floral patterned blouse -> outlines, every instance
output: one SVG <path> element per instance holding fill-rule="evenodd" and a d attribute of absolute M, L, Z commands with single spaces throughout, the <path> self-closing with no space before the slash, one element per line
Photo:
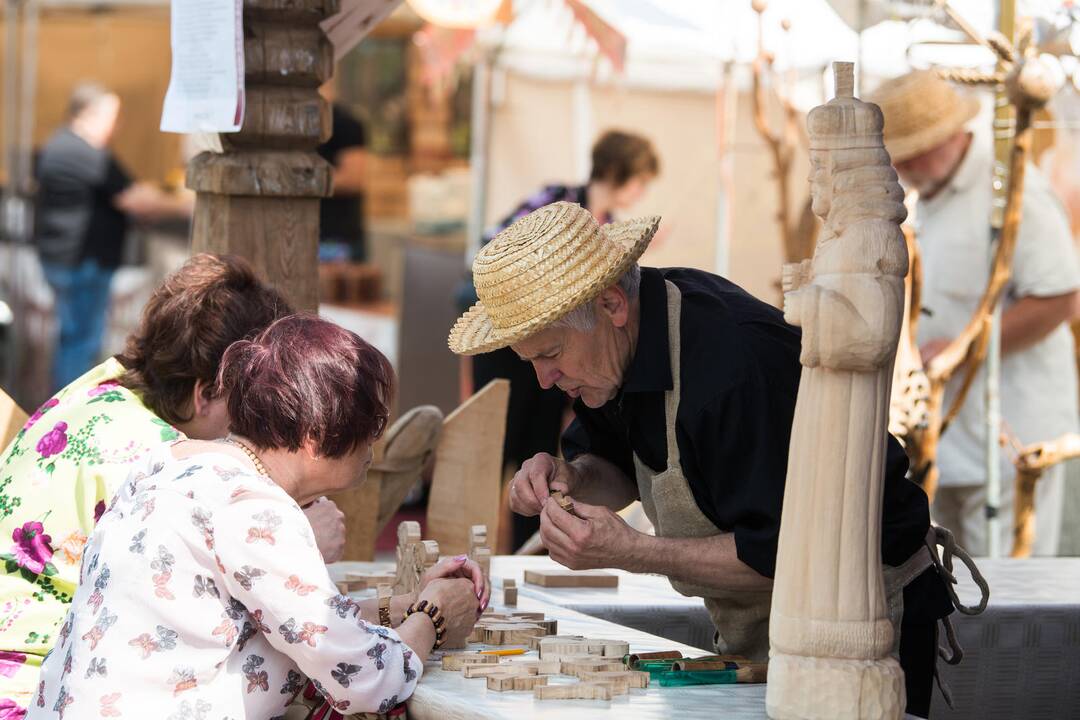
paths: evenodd
<path fill-rule="evenodd" d="M 217 450 L 176 459 L 169 446 L 160 446 L 129 478 L 101 518 L 84 551 L 80 582 L 57 644 L 44 663 L 40 685 L 26 718 L 152 717 L 173 720 L 221 718 L 262 720 L 280 715 L 308 677 L 339 712 L 387 712 L 411 695 L 424 666 L 393 630 L 365 622 L 356 603 L 338 592 L 320 556 L 308 521 L 295 501 L 270 479 L 256 473 L 249 462 Z"/>
<path fill-rule="evenodd" d="M 41 660 L 52 647 L 76 587 L 84 543 L 110 498 L 130 473 L 129 464 L 147 456 L 152 448 L 181 437 L 180 433 L 149 410 L 136 395 L 116 382 L 125 368 L 111 358 L 73 382 L 35 412 L 9 446 L 0 453 L 0 720 L 20 719 L 37 686 Z"/>

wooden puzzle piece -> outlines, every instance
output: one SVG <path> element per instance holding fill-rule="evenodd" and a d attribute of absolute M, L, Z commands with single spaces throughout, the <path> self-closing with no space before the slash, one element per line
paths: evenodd
<path fill-rule="evenodd" d="M 573 501 L 565 497 L 561 491 L 554 490 L 550 492 L 551 499 L 555 500 L 563 510 L 574 517 L 581 518 L 581 517 L 576 511 Z"/>
<path fill-rule="evenodd" d="M 492 674 L 509 673 L 527 675 L 537 675 L 540 666 L 528 663 L 500 663 L 495 665 L 468 665 L 463 668 L 462 673 L 465 678 L 475 678 L 486 677 Z"/>
<path fill-rule="evenodd" d="M 546 629 L 537 624 L 513 623 L 501 623 L 503 624 L 484 625 L 478 626 L 480 638 L 480 642 L 491 645 L 524 645 L 533 637 L 547 635 Z"/>
<path fill-rule="evenodd" d="M 580 678 L 583 673 L 590 672 L 615 672 L 625 670 L 625 666 L 619 661 L 598 657 L 589 656 L 574 658 L 564 658 L 561 662 L 561 674 Z"/>
<path fill-rule="evenodd" d="M 596 571 L 544 570 L 526 570 L 524 574 L 524 582 L 544 587 L 555 588 L 581 588 L 585 587 L 602 588 L 618 588 L 619 579 L 617 575 L 608 572 Z"/>
<path fill-rule="evenodd" d="M 506 606 L 517 606 L 518 591 L 515 580 L 511 579 L 504 579 L 503 584 L 503 604 Z"/>
<path fill-rule="evenodd" d="M 539 639 L 536 643 L 541 659 L 557 659 L 569 656 L 594 655 L 621 661 L 623 657 L 629 654 L 629 643 L 624 641 L 600 639 L 590 639 L 578 636 L 552 636 Z"/>

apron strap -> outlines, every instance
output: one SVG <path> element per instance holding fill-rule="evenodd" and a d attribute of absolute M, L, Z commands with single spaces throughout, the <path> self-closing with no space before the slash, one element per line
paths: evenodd
<path fill-rule="evenodd" d="M 676 426 L 681 390 L 681 292 L 672 282 L 665 280 L 667 295 L 669 354 L 673 384 L 673 389 L 665 394 L 666 424 L 667 468 L 674 468 L 682 466 L 677 440 Z"/>
<path fill-rule="evenodd" d="M 977 615 L 985 610 L 989 597 L 989 586 L 967 551 L 957 544 L 951 530 L 932 524 L 926 543 L 934 562 L 935 568 L 945 581 L 947 591 L 954 607 L 960 612 L 966 615 Z M 966 606 L 959 599 L 955 590 L 957 579 L 953 571 L 953 558 L 954 554 L 967 567 L 974 581 L 980 590 L 980 602 L 975 606 Z M 951 619 L 947 616 L 941 620 L 945 630 L 947 647 L 939 648 L 939 655 L 946 663 L 954 665 L 959 664 L 963 657 L 963 651 L 958 641 Z M 944 549 L 939 556 L 938 545 Z"/>

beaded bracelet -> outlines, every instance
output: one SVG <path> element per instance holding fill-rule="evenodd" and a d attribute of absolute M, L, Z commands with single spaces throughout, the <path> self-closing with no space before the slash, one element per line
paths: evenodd
<path fill-rule="evenodd" d="M 425 600 L 421 600 L 411 605 L 406 611 L 405 618 L 407 619 L 415 613 L 420 613 L 428 616 L 434 626 L 436 634 L 436 640 L 432 649 L 438 649 L 444 644 L 445 640 L 444 634 L 445 632 L 445 619 L 442 615 L 440 609 L 435 605 Z"/>

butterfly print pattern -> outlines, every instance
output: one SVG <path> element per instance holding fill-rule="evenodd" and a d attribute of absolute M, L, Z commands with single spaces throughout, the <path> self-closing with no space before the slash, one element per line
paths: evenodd
<path fill-rule="evenodd" d="M 215 720 L 280 717 L 286 704 L 310 683 L 339 714 L 354 708 L 396 707 L 411 695 L 424 667 L 394 630 L 365 622 L 357 602 L 337 592 L 317 550 L 296 538 L 310 536 L 310 524 L 294 501 L 271 481 L 258 480 L 235 459 L 215 452 L 180 459 L 170 458 L 163 468 L 135 482 L 125 482 L 114 496 L 114 511 L 104 516 L 82 551 L 82 569 L 69 616 L 58 626 L 58 644 L 42 665 L 40 690 L 31 700 L 36 712 L 67 720 L 153 716 L 165 720 Z"/>

